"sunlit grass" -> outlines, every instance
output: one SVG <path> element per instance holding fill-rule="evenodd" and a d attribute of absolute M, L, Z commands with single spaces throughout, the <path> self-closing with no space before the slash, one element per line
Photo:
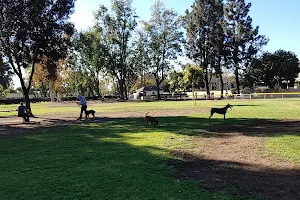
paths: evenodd
<path fill-rule="evenodd" d="M 298 135 L 292 135 L 284 134 L 280 136 L 274 137 L 269 138 L 267 141 L 267 146 L 271 153 L 272 153 L 282 158 L 282 159 L 289 160 L 293 161 L 297 163 L 300 163 L 300 153 L 299 155 L 300 149 L 300 133 L 299 131 Z"/>

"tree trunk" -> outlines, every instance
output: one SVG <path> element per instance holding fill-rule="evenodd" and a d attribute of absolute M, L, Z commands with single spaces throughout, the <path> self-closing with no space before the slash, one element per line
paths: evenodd
<path fill-rule="evenodd" d="M 238 66 L 237 65 L 239 64 L 236 64 L 235 71 L 235 76 L 237 88 L 237 93 L 240 94 L 240 88 L 239 77 Z"/>
<path fill-rule="evenodd" d="M 45 98 L 47 97 L 47 89 L 44 83 L 42 83 L 41 88 L 42 97 Z"/>
<path fill-rule="evenodd" d="M 124 86 L 123 85 L 124 91 L 125 100 L 128 100 L 128 91 L 127 86 L 125 82 L 125 80 L 123 80 Z"/>
<path fill-rule="evenodd" d="M 53 81 L 51 80 L 49 80 L 49 89 L 51 102 L 54 102 L 55 101 L 54 97 L 53 86 Z"/>
<path fill-rule="evenodd" d="M 119 87 L 120 98 L 123 100 L 124 100 L 124 87 L 123 80 L 122 79 L 118 79 Z"/>
<path fill-rule="evenodd" d="M 100 88 L 100 82 L 101 81 L 97 80 L 96 90 L 98 98 L 101 99 L 102 98 Z"/>
<path fill-rule="evenodd" d="M 193 100 L 195 106 L 196 104 L 195 93 L 194 86 L 194 82 L 192 80 L 192 88 Z"/>
<path fill-rule="evenodd" d="M 61 96 L 59 92 L 56 93 L 57 99 L 58 100 L 56 101 L 61 102 Z"/>
<path fill-rule="evenodd" d="M 207 65 L 206 63 L 204 68 L 205 70 L 205 78 L 206 88 L 207 98 L 211 99 L 210 98 L 210 92 L 209 85 L 208 74 L 208 72 L 209 74 Z"/>
<path fill-rule="evenodd" d="M 160 92 L 160 82 L 157 78 L 156 81 L 156 85 L 157 95 L 157 99 L 160 100 L 161 99 Z"/>
<path fill-rule="evenodd" d="M 28 91 L 25 87 L 23 90 L 24 99 L 25 101 L 25 106 L 27 110 L 28 108 L 31 112 L 30 100 L 29 95 L 29 89 Z"/>
<path fill-rule="evenodd" d="M 220 77 L 221 85 L 221 99 L 225 98 L 224 97 L 224 82 L 222 74 L 222 72 L 220 72 L 219 77 Z"/>

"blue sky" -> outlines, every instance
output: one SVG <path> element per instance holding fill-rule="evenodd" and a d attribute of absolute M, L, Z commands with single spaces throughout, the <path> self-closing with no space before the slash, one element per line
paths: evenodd
<path fill-rule="evenodd" d="M 299 13 L 300 4 L 300 0 L 285 0 L 287 1 L 279 0 L 249 0 L 246 2 L 251 2 L 252 6 L 250 10 L 250 15 L 253 20 L 253 25 L 259 25 L 260 29 L 260 34 L 266 35 L 270 40 L 268 44 L 264 49 L 266 51 L 274 51 L 280 49 L 289 50 L 295 52 L 300 57 L 300 11 Z M 70 20 L 74 22 L 77 29 L 81 30 L 93 25 L 93 12 L 98 9 L 100 4 L 110 7 L 111 0 L 77 0 L 74 14 L 72 16 Z M 136 8 L 137 13 L 141 20 L 148 20 L 150 17 L 150 9 L 156 0 L 133 0 L 133 7 Z M 180 14 L 184 14 L 184 11 L 192 6 L 193 0 L 162 0 L 167 8 L 172 8 Z"/>

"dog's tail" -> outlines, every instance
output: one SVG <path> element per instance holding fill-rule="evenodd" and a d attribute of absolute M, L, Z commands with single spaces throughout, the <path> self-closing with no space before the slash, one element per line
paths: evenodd
<path fill-rule="evenodd" d="M 149 113 L 148 111 L 145 116 L 148 116 L 148 112 Z"/>

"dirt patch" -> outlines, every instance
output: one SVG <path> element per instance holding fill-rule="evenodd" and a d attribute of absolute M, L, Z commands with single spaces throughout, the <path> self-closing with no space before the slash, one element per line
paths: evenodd
<path fill-rule="evenodd" d="M 221 127 L 216 127 L 210 131 L 222 132 L 223 137 L 205 138 L 196 138 L 204 145 L 190 152 L 178 149 L 173 152 L 174 156 L 179 159 L 169 164 L 175 168 L 182 179 L 195 180 L 200 182 L 208 191 L 216 191 L 225 190 L 230 191 L 234 194 L 246 197 L 250 197 L 266 199 L 300 199 L 300 192 L 299 188 L 300 180 L 300 165 L 285 160 L 279 159 L 269 154 L 265 148 L 265 137 L 259 137 L 274 133 L 283 133 L 296 131 L 300 124 L 298 121 L 284 121 L 280 122 L 268 121 L 264 123 L 262 121 L 255 124 L 236 126 L 225 125 Z"/>

